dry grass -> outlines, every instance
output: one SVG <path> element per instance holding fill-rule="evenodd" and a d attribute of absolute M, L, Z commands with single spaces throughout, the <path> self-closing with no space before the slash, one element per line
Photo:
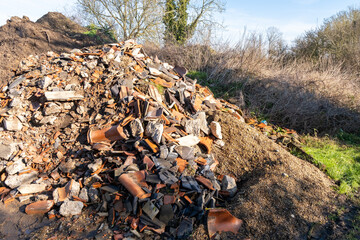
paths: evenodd
<path fill-rule="evenodd" d="M 234 47 L 230 47 L 226 44 L 213 47 L 198 45 L 190 45 L 185 47 L 171 46 L 160 48 L 153 45 L 146 45 L 145 47 L 149 55 L 157 55 L 160 59 L 175 65 L 185 66 L 189 69 L 206 73 L 207 79 L 200 83 L 209 85 L 216 92 L 218 86 L 221 90 L 217 95 L 221 97 L 229 97 L 225 95 L 236 86 L 236 91 L 231 91 L 232 97 L 244 95 L 247 108 L 250 112 L 254 112 L 263 116 L 268 120 L 274 123 L 303 132 L 311 132 L 315 129 L 321 132 L 334 132 L 340 129 L 351 132 L 358 132 L 360 121 L 360 82 L 358 78 L 350 73 L 343 72 L 339 66 L 326 60 L 321 60 L 315 65 L 308 61 L 296 59 L 288 53 L 269 56 L 266 43 L 260 35 L 253 34 L 244 38 Z"/>

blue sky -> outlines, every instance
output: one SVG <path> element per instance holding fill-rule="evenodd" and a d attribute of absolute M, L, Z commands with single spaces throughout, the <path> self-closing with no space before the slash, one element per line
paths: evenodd
<path fill-rule="evenodd" d="M 360 7 L 360 1 L 352 0 L 267 0 L 228 0 L 226 10 L 223 15 L 224 19 L 224 24 L 227 29 L 226 34 L 224 34 L 225 38 L 234 39 L 238 38 L 246 25 L 247 31 L 254 31 L 263 32 L 270 27 L 277 27 L 283 34 L 284 39 L 289 43 L 307 30 L 314 28 L 322 23 L 324 19 L 333 15 L 340 11 L 345 10 L 350 6 Z"/>
<path fill-rule="evenodd" d="M 305 31 L 320 25 L 325 17 L 327 18 L 342 10 L 346 10 L 348 6 L 360 7 L 360 1 L 356 0 L 262 0 L 227 0 L 226 10 L 221 16 L 226 29 L 223 33 L 223 37 L 236 41 L 240 36 L 245 26 L 248 31 L 254 31 L 263 32 L 270 27 L 277 27 L 283 34 L 284 39 L 290 43 L 294 39 Z M 33 22 L 49 11 L 57 11 L 64 12 L 65 9 L 70 10 L 72 6 L 77 0 L 0 0 L 0 25 L 5 24 L 7 19 L 13 16 L 20 16 L 27 15 Z"/>

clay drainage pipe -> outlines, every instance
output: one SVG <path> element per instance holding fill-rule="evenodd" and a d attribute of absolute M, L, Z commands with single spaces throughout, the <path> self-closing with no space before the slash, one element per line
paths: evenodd
<path fill-rule="evenodd" d="M 129 173 L 125 173 L 123 174 L 118 178 L 120 183 L 134 196 L 139 198 L 140 199 L 146 198 L 148 196 L 147 195 L 144 190 L 140 187 L 141 183 L 141 182 L 145 180 L 145 175 L 143 171 L 137 171 L 139 172 Z"/>
<path fill-rule="evenodd" d="M 115 141 L 125 139 L 127 139 L 127 137 L 123 130 L 123 127 L 119 125 L 115 125 L 109 127 L 98 130 L 89 130 L 87 135 L 87 139 L 90 145 L 91 144 L 98 143 Z"/>

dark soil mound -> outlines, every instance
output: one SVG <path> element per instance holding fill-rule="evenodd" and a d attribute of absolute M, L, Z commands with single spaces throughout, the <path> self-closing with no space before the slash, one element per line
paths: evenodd
<path fill-rule="evenodd" d="M 62 14 L 58 12 L 49 12 L 35 22 L 41 24 L 47 28 L 52 29 L 55 31 L 63 32 L 68 34 L 81 33 L 82 33 L 88 30 L 87 29 L 72 21 L 68 18 Z"/>
<path fill-rule="evenodd" d="M 25 57 L 30 55 L 34 55 L 49 51 L 59 52 L 96 44 L 93 38 L 92 38 L 80 33 L 83 32 L 84 28 L 68 19 L 60 13 L 49 13 L 38 20 L 38 24 L 31 21 L 26 17 L 21 18 L 17 17 L 13 17 L 6 22 L 8 23 L 0 27 L 0 81 L 0 85 L 8 81 L 15 74 L 11 71 L 18 66 L 20 60 Z"/>

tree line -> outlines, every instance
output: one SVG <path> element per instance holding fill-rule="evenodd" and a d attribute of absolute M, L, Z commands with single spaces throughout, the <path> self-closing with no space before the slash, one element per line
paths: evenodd
<path fill-rule="evenodd" d="M 185 44 L 198 31 L 204 31 L 217 25 L 217 21 L 213 18 L 215 14 L 224 10 L 225 2 L 221 0 L 129 0 L 76 0 L 79 8 L 89 22 L 104 29 L 113 31 L 115 37 L 119 40 L 133 38 L 147 40 L 152 40 L 162 38 L 166 43 Z"/>

